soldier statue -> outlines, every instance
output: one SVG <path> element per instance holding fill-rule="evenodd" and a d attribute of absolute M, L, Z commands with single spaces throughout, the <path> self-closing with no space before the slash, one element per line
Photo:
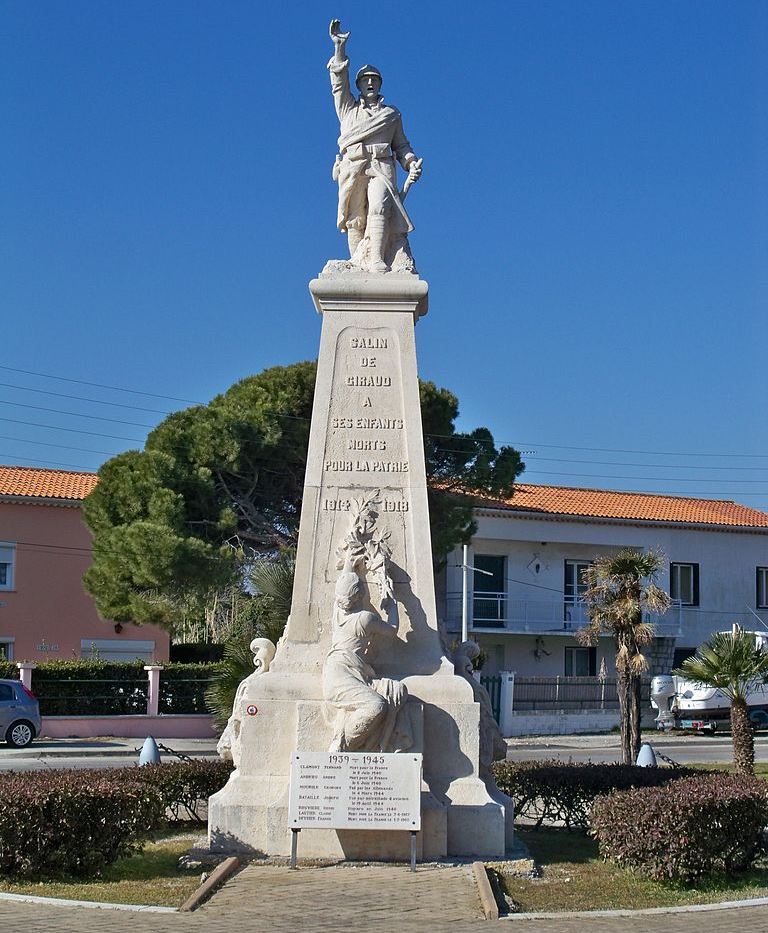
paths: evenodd
<path fill-rule="evenodd" d="M 350 90 L 349 69 L 346 46 L 350 33 L 342 33 L 339 19 L 330 23 L 330 35 L 336 49 L 328 64 L 334 101 L 340 124 L 339 150 L 332 174 L 339 187 L 338 228 L 347 234 L 352 266 L 370 272 L 410 272 L 415 270 L 406 235 L 414 229 L 403 203 L 408 188 L 421 176 L 421 160 L 416 157 L 403 131 L 401 114 L 395 107 L 385 104 L 380 92 L 382 77 L 378 69 L 368 64 L 360 68 L 354 80 L 361 97 L 357 100 Z M 403 190 L 398 192 L 395 158 L 408 174 Z"/>

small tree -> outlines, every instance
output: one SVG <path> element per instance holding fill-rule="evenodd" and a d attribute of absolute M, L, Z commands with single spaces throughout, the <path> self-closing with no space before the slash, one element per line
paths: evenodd
<path fill-rule="evenodd" d="M 768 683 L 768 654 L 756 644 L 754 633 L 744 631 L 735 624 L 731 633 L 716 633 L 699 648 L 695 656 L 686 660 L 673 673 L 703 686 L 719 689 L 729 698 L 734 764 L 737 774 L 754 775 L 754 742 L 752 726 L 749 719 L 747 696 L 758 685 Z"/>
<path fill-rule="evenodd" d="M 662 564 L 662 554 L 624 549 L 613 555 L 599 557 L 584 571 L 588 588 L 584 594 L 589 614 L 589 624 L 578 633 L 579 640 L 594 645 L 599 634 L 611 634 L 615 640 L 617 687 L 620 709 L 622 763 L 634 764 L 640 749 L 641 678 L 648 665 L 642 649 L 652 642 L 655 632 L 654 625 L 642 617 L 648 613 L 663 614 L 670 605 L 670 596 L 655 584 L 655 580 Z"/>
<path fill-rule="evenodd" d="M 223 659 L 206 693 L 206 702 L 220 728 L 224 727 L 231 713 L 237 689 L 244 678 L 253 673 L 253 654 L 250 649 L 251 640 L 255 637 L 269 638 L 276 645 L 282 635 L 290 612 L 295 565 L 295 550 L 288 548 L 271 558 L 259 560 L 252 568 L 249 577 L 249 588 L 257 591 L 251 598 L 251 611 L 235 626 L 230 630 L 224 645 Z"/>

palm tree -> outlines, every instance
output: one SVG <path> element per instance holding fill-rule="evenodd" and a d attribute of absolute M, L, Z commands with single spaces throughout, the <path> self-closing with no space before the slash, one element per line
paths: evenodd
<path fill-rule="evenodd" d="M 585 644 L 594 644 L 599 634 L 610 634 L 615 638 L 617 686 L 620 710 L 622 762 L 626 764 L 634 764 L 640 748 L 641 677 L 648 665 L 642 649 L 652 642 L 655 632 L 654 625 L 642 617 L 647 613 L 662 614 L 670 607 L 670 596 L 656 585 L 655 580 L 662 565 L 663 555 L 652 552 L 644 552 L 627 548 L 617 553 L 596 558 L 583 574 L 588 587 L 583 595 L 589 614 L 589 624 L 577 634 L 579 638 Z"/>
<path fill-rule="evenodd" d="M 756 644 L 754 633 L 744 631 L 735 624 L 731 633 L 716 633 L 699 648 L 695 656 L 686 660 L 673 673 L 701 685 L 719 689 L 729 698 L 734 762 L 735 772 L 745 775 L 754 775 L 754 740 L 747 702 L 747 694 L 758 685 L 768 683 L 768 653 Z"/>
<path fill-rule="evenodd" d="M 206 702 L 220 728 L 224 728 L 230 715 L 237 690 L 243 679 L 253 673 L 253 655 L 250 649 L 251 640 L 255 637 L 269 638 L 275 645 L 282 635 L 290 612 L 295 564 L 295 550 L 285 549 L 275 557 L 258 561 L 248 575 L 250 587 L 256 594 L 249 599 L 248 609 L 244 610 L 231 628 L 224 646 L 223 659 L 206 692 Z"/>

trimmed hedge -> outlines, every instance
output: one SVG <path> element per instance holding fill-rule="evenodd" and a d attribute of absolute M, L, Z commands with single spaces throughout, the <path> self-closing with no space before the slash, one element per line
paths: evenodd
<path fill-rule="evenodd" d="M 161 823 L 163 815 L 163 800 L 159 791 L 146 782 L 113 779 L 108 772 L 66 770 L 3 774 L 0 779 L 0 872 L 18 875 L 59 875 L 92 876 L 121 856 L 140 848 L 139 839 Z"/>
<path fill-rule="evenodd" d="M 209 712 L 205 700 L 205 693 L 212 679 L 221 668 L 219 662 L 197 663 L 164 662 L 160 677 L 159 713 L 190 714 L 204 714 Z"/>
<path fill-rule="evenodd" d="M 763 831 L 768 823 L 768 786 L 761 780 L 720 773 L 687 778 L 662 787 L 638 789 L 615 793 L 597 800 L 592 811 L 592 833 L 598 840 L 601 854 L 620 865 L 633 868 L 656 880 L 692 882 L 705 876 L 731 874 L 748 869 L 765 849 Z"/>
<path fill-rule="evenodd" d="M 157 765 L 135 766 L 115 770 L 116 779 L 130 783 L 136 781 L 150 785 L 162 796 L 164 811 L 170 812 L 172 819 L 199 819 L 198 810 L 200 803 L 222 788 L 227 782 L 234 766 L 229 762 L 218 760 L 197 760 L 165 763 Z"/>
<path fill-rule="evenodd" d="M 85 659 L 51 661 L 42 663 L 32 672 L 32 689 L 39 701 L 41 714 L 45 716 L 62 715 L 122 715 L 147 713 L 148 680 L 143 661 L 127 662 L 113 662 Z M 159 713 L 206 713 L 205 692 L 212 678 L 221 666 L 217 663 L 199 664 L 186 664 L 163 662 L 160 680 Z M 18 669 L 11 661 L 7 677 L 18 678 Z"/>
<path fill-rule="evenodd" d="M 140 849 L 142 838 L 166 825 L 169 819 L 198 818 L 198 804 L 223 787 L 232 771 L 232 764 L 217 760 L 175 762 L 153 766 L 103 769 L 0 773 L 0 873 L 28 876 L 93 876 L 121 856 Z"/>
<path fill-rule="evenodd" d="M 562 823 L 569 829 L 586 829 L 590 821 L 590 810 L 596 798 L 614 791 L 638 787 L 655 787 L 697 773 L 690 769 L 650 768 L 618 764 L 577 763 L 554 760 L 534 761 L 519 762 L 495 762 L 493 769 L 498 788 L 514 799 L 516 815 L 535 820 L 536 828 L 545 823 Z"/>
<path fill-rule="evenodd" d="M 107 662 L 95 660 L 58 660 L 41 663 L 32 673 L 32 691 L 39 700 L 41 716 L 65 715 L 121 715 L 146 713 L 148 688 L 147 673 L 143 670 L 144 662 Z"/>

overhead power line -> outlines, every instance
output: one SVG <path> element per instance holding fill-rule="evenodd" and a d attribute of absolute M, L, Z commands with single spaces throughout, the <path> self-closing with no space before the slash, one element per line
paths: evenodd
<path fill-rule="evenodd" d="M 77 384 L 132 394 L 181 402 L 196 405 L 206 403 L 179 397 L 174 397 L 146 391 L 94 382 L 41 372 L 0 365 L 1 370 Z"/>
<path fill-rule="evenodd" d="M 23 460 L 22 466 L 28 463 L 70 468 L 82 472 L 93 472 L 92 467 L 86 467 L 82 465 L 54 461 L 48 460 L 44 460 L 26 457 L 22 458 L 14 454 L 0 453 L 0 457 L 7 458 L 13 460 Z"/>
<path fill-rule="evenodd" d="M 582 465 L 591 465 L 659 469 L 705 470 L 734 471 L 768 471 L 768 466 L 739 466 L 735 465 L 719 466 L 715 465 L 700 467 L 688 464 L 648 463 L 639 463 L 619 461 L 608 461 L 546 457 L 526 454 L 526 462 L 530 456 L 532 461 L 540 462 L 571 463 Z"/>
<path fill-rule="evenodd" d="M 113 435 L 99 432 L 86 431 L 81 429 L 77 429 L 39 423 L 4 417 L 0 416 L 0 422 L 5 422 L 43 428 L 50 430 L 62 431 L 70 433 L 75 433 L 124 441 L 141 444 L 144 444 L 144 439 L 139 439 Z"/>
<path fill-rule="evenodd" d="M 608 453 L 639 454 L 646 454 L 664 456 L 716 457 L 715 458 L 723 457 L 768 459 L 768 454 L 757 454 L 725 453 L 721 452 L 717 453 L 696 451 L 683 452 L 679 451 L 663 451 L 628 449 L 619 449 L 595 447 L 582 447 L 554 444 L 528 443 L 524 444 L 517 442 L 496 440 L 496 444 L 504 444 L 517 447 L 545 448 L 550 449 L 584 451 Z"/>
<path fill-rule="evenodd" d="M 110 452 L 67 445 L 58 444 L 50 442 L 45 442 L 34 440 L 4 435 L 0 435 L 0 439 L 13 441 L 36 446 L 53 447 L 60 449 L 72 450 L 76 451 L 102 455 L 110 457 L 115 456 L 117 452 Z"/>
<path fill-rule="evenodd" d="M 156 426 L 131 421 L 62 410 L 12 401 L 4 399 L 0 399 L 0 404 L 14 407 L 18 407 L 73 417 L 83 418 L 131 426 L 135 426 L 150 429 Z"/>
<path fill-rule="evenodd" d="M 707 478 L 664 477 L 630 476 L 610 474 L 584 474 L 568 472 L 559 472 L 535 470 L 526 470 L 526 473 L 533 473 L 537 475 L 554 476 L 569 476 L 578 478 L 599 479 L 616 479 L 649 482 L 706 483 L 711 481 Z M 720 483 L 738 483 L 761 484 L 767 483 L 765 479 L 751 480 L 742 478 L 730 479 L 718 477 L 716 481 Z"/>
<path fill-rule="evenodd" d="M 173 414 L 167 410 L 160 410 L 122 403 L 98 399 L 90 397 L 69 394 L 14 384 L 0 382 L 0 388 L 6 388 L 19 391 L 29 392 L 73 400 L 83 401 L 91 403 L 115 407 L 125 408 L 144 412 L 165 415 Z"/>

